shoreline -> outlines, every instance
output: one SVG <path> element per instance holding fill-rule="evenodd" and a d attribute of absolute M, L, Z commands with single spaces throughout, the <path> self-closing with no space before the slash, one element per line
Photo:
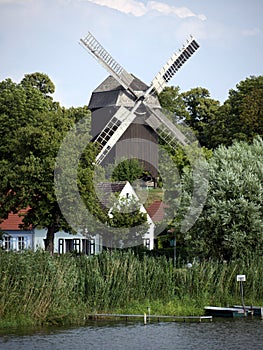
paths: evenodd
<path fill-rule="evenodd" d="M 91 257 L 66 255 L 54 256 L 42 251 L 34 252 L 27 251 L 22 254 L 0 251 L 0 328 L 56 325 L 60 326 L 83 325 L 91 314 L 111 314 L 142 315 L 147 314 L 156 315 L 195 316 L 204 316 L 204 307 L 208 305 L 224 306 L 240 304 L 240 293 L 239 286 L 236 281 L 236 273 L 246 273 L 247 280 L 244 286 L 244 297 L 246 305 L 263 305 L 262 275 L 263 271 L 263 257 L 255 257 L 247 261 L 242 260 L 229 262 L 207 261 L 197 263 L 190 268 L 183 266 L 174 268 L 172 261 L 165 258 L 139 257 L 130 252 L 109 254 L 105 253 L 100 255 Z"/>

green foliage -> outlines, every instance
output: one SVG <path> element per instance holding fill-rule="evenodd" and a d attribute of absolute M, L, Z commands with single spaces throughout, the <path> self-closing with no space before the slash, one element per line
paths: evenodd
<path fill-rule="evenodd" d="M 128 197 L 130 198 L 123 198 L 119 200 L 115 204 L 110 212 L 110 217 L 111 217 L 109 222 L 112 227 L 125 227 L 127 228 L 139 225 L 147 220 L 147 218 L 146 213 L 141 213 L 140 208 L 141 204 L 134 198 L 132 197 Z"/>
<path fill-rule="evenodd" d="M 207 89 L 199 87 L 195 88 L 183 93 L 179 93 L 179 87 L 168 87 L 160 94 L 159 99 L 162 107 L 172 113 L 172 119 L 175 124 L 182 121 L 193 131 L 201 145 L 210 148 L 212 147 L 210 137 L 210 129 L 212 125 L 214 125 L 220 105 L 219 101 L 211 99 L 209 92 Z"/>
<path fill-rule="evenodd" d="M 263 76 L 252 76 L 247 78 L 236 85 L 236 90 L 232 88 L 229 92 L 229 97 L 221 107 L 217 116 L 216 124 L 212 125 L 210 130 L 213 147 L 215 147 L 221 144 L 227 145 L 231 145 L 234 140 L 243 140 L 251 142 L 256 135 L 263 136 L 263 110 L 262 106 L 263 88 Z"/>
<path fill-rule="evenodd" d="M 201 145 L 213 150 L 221 144 L 228 146 L 232 144 L 234 140 L 244 140 L 252 143 L 253 138 L 258 135 L 263 136 L 263 118 L 262 114 L 263 86 L 263 76 L 252 76 L 240 82 L 236 85 L 236 89 L 231 89 L 227 100 L 221 106 L 218 101 L 211 98 L 208 90 L 204 88 L 198 87 L 179 94 L 179 87 L 168 87 L 160 94 L 159 99 L 162 107 L 173 113 L 172 118 L 174 122 L 183 121 L 192 129 Z"/>
<path fill-rule="evenodd" d="M 54 173 L 57 154 L 65 136 L 73 125 L 75 121 L 79 121 L 77 130 L 79 137 L 83 137 L 83 132 L 89 135 L 90 127 L 90 113 L 86 107 L 66 110 L 60 107 L 58 103 L 53 102 L 49 95 L 54 91 L 54 85 L 46 75 L 39 73 L 33 73 L 25 76 L 19 85 L 8 79 L 0 83 L 0 120 L 1 124 L 0 139 L 1 161 L 0 198 L 1 202 L 0 211 L 0 218 L 4 220 L 11 211 L 15 213 L 21 209 L 30 208 L 23 220 L 24 228 L 37 226 L 47 229 L 47 249 L 53 250 L 54 233 L 62 229 L 66 231 L 72 231 L 62 214 L 56 197 L 54 185 Z M 84 196 L 93 192 L 90 184 L 92 180 L 92 171 L 91 164 L 95 156 L 95 152 L 91 145 L 89 150 L 84 151 L 81 160 L 79 177 L 74 177 L 73 181 L 78 183 Z M 74 160 L 76 160 L 77 148 L 67 149 L 69 154 L 75 152 Z M 67 187 L 66 195 L 70 193 L 70 187 Z M 64 187 L 73 184 L 66 182 Z M 69 170 L 72 164 L 68 164 Z"/>
<path fill-rule="evenodd" d="M 19 322 L 35 324 L 54 324 L 83 323 L 88 314 L 100 312 L 119 312 L 142 313 L 147 311 L 146 307 L 150 305 L 152 314 L 164 314 L 187 315 L 202 314 L 204 305 L 215 305 L 240 304 L 239 286 L 236 281 L 236 274 L 246 274 L 247 278 L 245 285 L 245 303 L 262 305 L 263 299 L 262 277 L 263 269 L 262 255 L 251 259 L 233 261 L 226 263 L 211 261 L 197 262 L 190 268 L 183 266 L 174 269 L 172 261 L 164 258 L 154 258 L 145 256 L 140 259 L 130 252 L 119 252 L 105 253 L 92 257 L 83 256 L 75 257 L 70 255 L 54 256 L 42 251 L 35 253 L 28 251 L 21 254 L 13 252 L 0 251 L 0 325 L 15 325 Z"/>
<path fill-rule="evenodd" d="M 39 90 L 40 92 L 46 96 L 48 94 L 53 94 L 55 91 L 55 86 L 48 76 L 47 74 L 37 72 L 36 73 L 26 74 L 25 75 L 21 82 L 21 85 L 25 87 L 31 86 Z"/>
<path fill-rule="evenodd" d="M 192 89 L 188 92 L 182 93 L 182 97 L 186 107 L 187 113 L 185 120 L 185 122 L 195 133 L 200 144 L 210 149 L 212 146 L 210 138 L 210 131 L 211 125 L 214 125 L 220 105 L 219 101 L 210 98 L 209 90 L 200 87 Z"/>
<path fill-rule="evenodd" d="M 172 86 L 170 87 L 166 87 L 158 96 L 161 107 L 173 114 L 173 120 L 175 123 L 179 120 L 181 120 L 185 117 L 187 113 L 185 104 L 182 97 L 182 94 L 180 94 L 180 89 L 177 85 L 177 87 Z"/>
<path fill-rule="evenodd" d="M 213 156 L 209 162 L 209 171 L 210 187 L 205 206 L 201 215 L 194 227 L 189 231 L 189 242 L 193 255 L 216 258 L 229 260 L 233 258 L 243 257 L 263 253 L 263 219 L 262 215 L 263 189 L 262 167 L 263 143 L 262 139 L 256 138 L 251 145 L 244 142 L 236 142 L 229 148 L 222 146 L 215 150 Z M 190 179 L 189 175 L 184 177 L 185 184 L 183 188 L 188 188 L 185 193 L 191 192 Z"/>
<path fill-rule="evenodd" d="M 149 226 L 147 220 L 147 214 L 141 211 L 141 205 L 136 198 L 130 196 L 127 198 L 122 198 L 117 200 L 110 211 L 109 216 L 107 223 L 109 227 L 109 231 L 107 236 L 104 235 L 103 239 L 107 245 L 109 247 L 113 246 L 117 247 L 122 245 L 127 246 L 140 245 L 143 243 L 142 238 L 144 234 L 148 231 Z M 108 237 L 108 243 L 106 237 Z"/>
<path fill-rule="evenodd" d="M 138 179 L 142 177 L 144 171 L 142 166 L 138 160 L 134 158 L 130 159 L 125 159 L 117 164 L 114 168 L 111 175 L 111 180 L 114 181 L 128 181 L 131 183 Z"/>

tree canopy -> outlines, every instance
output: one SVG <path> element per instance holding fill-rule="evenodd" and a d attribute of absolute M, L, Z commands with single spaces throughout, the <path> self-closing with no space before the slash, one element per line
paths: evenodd
<path fill-rule="evenodd" d="M 128 181 L 131 183 L 138 179 L 142 177 L 144 171 L 142 166 L 138 160 L 134 158 L 130 159 L 125 159 L 117 164 L 114 168 L 110 178 L 114 181 Z"/>
<path fill-rule="evenodd" d="M 224 143 L 226 145 L 230 145 L 235 140 L 244 140 L 251 142 L 256 135 L 263 136 L 263 76 L 252 76 L 247 78 L 236 85 L 236 89 L 231 89 L 229 92 L 229 96 L 222 107 L 218 117 L 219 125 L 222 127 L 213 131 L 214 135 L 216 131 L 220 136 L 220 143 Z"/>
<path fill-rule="evenodd" d="M 71 209 L 72 219 L 80 216 L 80 226 L 93 230 L 93 222 L 85 217 L 84 213 L 74 211 L 76 203 L 72 199 L 71 187 L 76 179 L 71 162 L 76 162 L 77 172 L 77 189 L 91 215 L 114 230 L 120 225 L 123 229 L 133 225 L 134 218 L 141 224 L 145 221 L 145 216 L 134 210 L 134 217 L 121 213 L 114 207 L 111 220 L 101 207 L 93 184 L 95 168 L 94 163 L 97 151 L 94 144 L 90 143 L 90 112 L 87 106 L 66 109 L 53 99 L 52 95 L 56 87 L 46 74 L 36 72 L 32 74 L 26 74 L 20 83 L 16 83 L 9 79 L 0 82 L 0 154 L 0 218 L 5 219 L 10 212 L 16 213 L 21 209 L 28 209 L 23 221 L 24 227 L 39 227 L 47 229 L 46 248 L 52 252 L 54 235 L 59 230 L 74 231 L 62 213 L 54 186 L 54 171 L 58 180 L 63 177 L 62 198 L 66 206 Z M 239 254 L 262 253 L 262 146 L 263 128 L 263 76 L 252 76 L 238 83 L 235 89 L 230 89 L 228 99 L 222 104 L 211 98 L 208 90 L 200 87 L 181 93 L 179 87 L 168 87 L 159 96 L 161 105 L 171 113 L 170 117 L 175 122 L 183 122 L 193 131 L 201 145 L 205 157 L 209 162 L 209 191 L 204 209 L 195 225 L 179 240 L 192 255 L 225 259 L 237 258 Z M 170 190 L 171 206 L 177 199 L 179 191 L 181 195 L 181 205 L 176 205 L 175 220 L 169 224 L 178 232 L 191 197 L 193 186 L 191 168 L 184 149 L 180 147 L 171 150 L 169 147 L 164 150 L 170 152 L 170 156 L 178 171 L 172 178 L 177 187 Z M 119 163 L 111 173 L 111 181 L 127 180 L 132 182 L 143 175 L 142 168 L 137 160 L 133 159 Z M 64 164 L 57 162 L 57 156 L 63 141 L 72 129 L 78 140 L 67 138 L 68 146 L 65 150 L 71 157 L 64 155 L 61 159 Z M 79 149 L 79 144 L 83 141 L 86 146 L 77 159 L 73 160 Z M 162 173 L 166 174 L 170 169 L 164 161 Z M 98 232 L 98 227 L 94 228 L 94 232 Z"/>
<path fill-rule="evenodd" d="M 0 209 L 1 219 L 5 219 L 10 212 L 16 213 L 21 209 L 28 209 L 23 221 L 24 228 L 31 227 L 39 227 L 47 229 L 46 249 L 53 251 L 54 233 L 60 230 L 73 231 L 62 214 L 57 200 L 54 188 L 54 172 L 57 154 L 63 139 L 77 120 L 83 117 L 90 120 L 90 113 L 86 107 L 67 110 L 60 107 L 58 103 L 54 105 L 52 97 L 46 98 L 46 94 L 54 91 L 53 83 L 45 75 L 34 74 L 31 76 L 27 74 L 20 84 L 16 84 L 9 79 L 0 83 L 0 108 L 1 136 L 0 141 L 1 159 L 0 170 L 1 174 L 0 187 L 1 204 Z M 80 167 L 83 173 L 85 168 L 90 168 L 95 152 L 90 151 L 83 154 Z M 90 194 L 94 188 L 90 185 L 92 178 L 81 175 L 78 180 L 82 179 L 86 185 L 82 184 L 83 194 L 88 187 Z"/>
<path fill-rule="evenodd" d="M 263 76 L 251 76 L 240 82 L 236 85 L 236 89 L 229 90 L 229 95 L 226 101 L 221 105 L 218 101 L 211 98 L 208 90 L 200 87 L 181 93 L 178 87 L 168 87 L 159 95 L 159 99 L 162 106 L 174 114 L 174 122 L 183 121 L 192 129 L 201 145 L 210 149 L 214 149 L 223 144 L 227 146 L 231 145 L 234 140 L 244 140 L 251 142 L 256 135 L 263 136 L 263 101 Z"/>
<path fill-rule="evenodd" d="M 222 145 L 215 150 L 212 157 L 209 161 L 209 190 L 204 208 L 198 220 L 191 230 L 186 234 L 187 242 L 184 243 L 188 246 L 192 256 L 210 258 L 229 259 L 263 253 L 263 213 L 262 209 L 263 197 L 263 177 L 262 168 L 263 142 L 261 138 L 257 136 L 251 144 L 243 141 L 235 141 L 232 146 L 227 147 Z M 190 174 L 185 174 L 183 181 L 184 185 L 183 194 L 183 201 L 187 202 L 188 195 L 191 190 L 191 178 Z"/>
<path fill-rule="evenodd" d="M 21 84 L 24 88 L 25 87 L 29 86 L 34 87 L 40 91 L 45 97 L 49 94 L 53 94 L 55 91 L 55 86 L 54 84 L 48 76 L 47 74 L 41 73 L 36 72 L 36 73 L 29 74 L 25 74 L 24 78 L 22 79 Z"/>

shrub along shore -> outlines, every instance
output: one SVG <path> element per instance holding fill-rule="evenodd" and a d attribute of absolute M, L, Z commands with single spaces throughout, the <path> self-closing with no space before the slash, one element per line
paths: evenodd
<path fill-rule="evenodd" d="M 78 256 L 70 255 L 52 256 L 48 253 L 41 251 L 34 252 L 26 251 L 21 253 L 0 251 L 0 327 L 21 326 L 29 326 L 52 324 L 63 325 L 68 324 L 83 324 L 91 313 L 127 313 L 134 314 L 147 312 L 147 307 L 151 306 L 151 314 L 168 315 L 203 315 L 205 305 L 211 305 L 224 306 L 234 304 L 240 304 L 240 294 L 239 285 L 236 281 L 236 274 L 246 274 L 247 280 L 244 284 L 245 304 L 262 305 L 263 299 L 262 277 L 263 273 L 263 257 L 254 257 L 245 261 L 243 260 L 227 262 L 208 261 L 196 263 L 190 268 L 183 265 L 174 269 L 172 260 L 168 260 L 164 257 L 138 257 L 132 252 L 106 252 L 97 256 Z"/>

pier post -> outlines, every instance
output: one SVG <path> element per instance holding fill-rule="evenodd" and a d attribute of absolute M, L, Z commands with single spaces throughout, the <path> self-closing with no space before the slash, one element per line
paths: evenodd
<path fill-rule="evenodd" d="M 144 325 L 148 324 L 147 323 L 147 317 L 145 312 L 144 314 Z"/>

